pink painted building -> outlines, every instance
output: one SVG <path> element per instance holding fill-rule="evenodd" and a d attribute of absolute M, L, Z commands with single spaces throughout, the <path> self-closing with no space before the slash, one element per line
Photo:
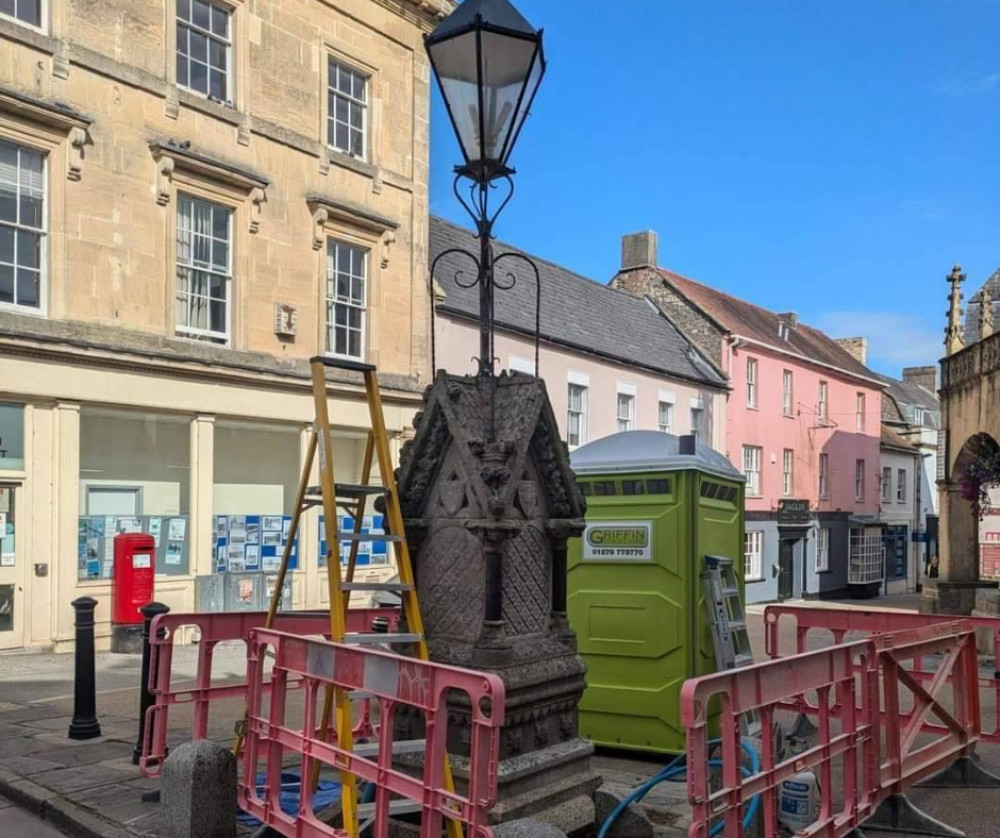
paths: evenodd
<path fill-rule="evenodd" d="M 874 592 L 883 580 L 882 533 L 879 524 L 879 498 L 882 382 L 839 343 L 823 333 L 799 322 L 794 313 L 778 314 L 658 267 L 655 233 L 640 233 L 623 239 L 623 265 L 613 284 L 649 299 L 723 371 L 732 386 L 726 408 L 725 454 L 747 477 L 747 518 L 744 556 L 749 602 L 806 596 L 831 596 L 848 592 Z"/>

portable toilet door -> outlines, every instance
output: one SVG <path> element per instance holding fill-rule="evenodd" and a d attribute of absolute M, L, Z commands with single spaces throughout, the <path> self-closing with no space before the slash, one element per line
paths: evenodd
<path fill-rule="evenodd" d="M 580 705 L 580 734 L 599 745 L 663 753 L 683 753 L 686 742 L 679 707 L 680 687 L 687 678 L 715 667 L 706 667 L 704 654 L 713 651 L 700 590 L 701 551 L 723 553 L 742 543 L 742 477 L 719 453 L 700 445 L 695 454 L 681 454 L 679 437 L 654 431 L 631 431 L 600 439 L 574 451 L 570 460 L 588 504 L 584 536 L 570 542 L 568 569 L 568 618 L 577 635 L 579 653 L 587 663 L 587 687 Z M 702 478 L 713 484 L 715 497 L 704 509 L 701 503 Z"/>

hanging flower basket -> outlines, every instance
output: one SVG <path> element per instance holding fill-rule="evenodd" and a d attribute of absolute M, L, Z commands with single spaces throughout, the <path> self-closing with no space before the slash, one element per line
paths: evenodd
<path fill-rule="evenodd" d="M 974 445 L 972 452 L 972 459 L 961 468 L 959 474 L 959 483 L 962 498 L 970 502 L 974 515 L 980 521 L 991 507 L 988 490 L 994 486 L 1000 486 L 1000 449 L 979 440 Z"/>

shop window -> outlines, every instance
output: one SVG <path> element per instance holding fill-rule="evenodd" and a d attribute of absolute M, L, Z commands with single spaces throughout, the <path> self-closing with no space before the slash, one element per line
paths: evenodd
<path fill-rule="evenodd" d="M 189 494 L 190 478 L 190 422 L 184 417 L 84 408 L 80 418 L 80 488 L 78 573 L 79 579 L 106 579 L 111 577 L 114 536 L 122 532 L 147 532 L 156 541 L 156 570 L 158 574 L 183 575 L 188 573 L 190 561 Z"/>
<path fill-rule="evenodd" d="M 297 428 L 264 425 L 257 423 L 230 423 L 216 422 L 214 437 L 213 535 L 216 572 L 277 571 L 287 542 L 300 473 L 300 437 Z M 292 545 L 291 566 L 298 566 L 298 543 Z M 339 451 L 335 443 L 334 460 L 338 468 L 349 464 L 338 462 Z"/>
<path fill-rule="evenodd" d="M 746 581 L 762 579 L 762 566 L 763 532 L 759 531 L 749 531 L 744 534 L 744 576 Z"/>
<path fill-rule="evenodd" d="M 870 584 L 881 581 L 883 577 L 884 561 L 884 552 L 882 538 L 882 530 L 878 527 L 850 528 L 849 545 L 850 546 L 848 584 Z"/>
<path fill-rule="evenodd" d="M 24 470 L 24 409 L 23 405 L 0 402 L 0 470 Z"/>

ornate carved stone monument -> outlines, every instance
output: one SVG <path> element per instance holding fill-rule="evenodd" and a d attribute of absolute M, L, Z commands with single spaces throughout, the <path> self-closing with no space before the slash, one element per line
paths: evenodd
<path fill-rule="evenodd" d="M 497 673 L 506 685 L 506 717 L 501 739 L 498 804 L 492 812 L 496 823 L 529 816 L 548 821 L 569 832 L 593 825 L 592 793 L 601 780 L 588 765 L 593 746 L 577 737 L 577 706 L 585 686 L 585 665 L 576 653 L 575 637 L 566 620 L 566 540 L 583 532 L 585 508 L 542 381 L 524 374 L 460 377 L 441 372 L 425 394 L 425 410 L 416 417 L 417 435 L 403 447 L 398 482 L 431 659 Z M 448 709 L 460 732 L 469 711 L 456 701 Z M 460 734 L 448 745 L 453 754 L 468 753 L 468 738 Z M 461 782 L 462 761 L 455 760 L 455 773 Z"/>

